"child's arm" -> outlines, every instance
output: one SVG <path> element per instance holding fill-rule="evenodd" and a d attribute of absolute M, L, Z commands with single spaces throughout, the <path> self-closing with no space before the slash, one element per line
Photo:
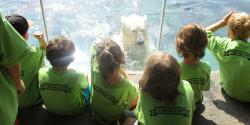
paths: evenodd
<path fill-rule="evenodd" d="M 47 44 L 44 38 L 43 32 L 35 31 L 37 32 L 34 32 L 33 36 L 38 40 L 41 48 L 46 49 L 47 45 Z"/>
<path fill-rule="evenodd" d="M 20 68 L 19 64 L 17 64 L 11 67 L 6 69 L 10 76 L 14 81 L 15 82 L 18 94 L 22 94 L 24 92 L 25 88 L 25 86 L 23 82 L 20 78 Z"/>
<path fill-rule="evenodd" d="M 138 96 L 137 98 L 131 101 L 130 106 L 130 110 L 132 110 L 136 108 L 138 100 Z"/>
<path fill-rule="evenodd" d="M 227 25 L 227 23 L 229 19 L 232 14 L 236 13 L 237 12 L 233 11 L 229 13 L 223 18 L 223 19 L 215 23 L 210 25 L 207 27 L 206 26 L 206 30 L 208 30 L 214 32 L 222 28 Z"/>

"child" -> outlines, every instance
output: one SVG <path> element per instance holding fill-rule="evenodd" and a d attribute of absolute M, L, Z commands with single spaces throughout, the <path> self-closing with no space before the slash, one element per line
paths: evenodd
<path fill-rule="evenodd" d="M 26 87 L 26 89 L 23 94 L 18 96 L 18 100 L 19 108 L 22 108 L 37 104 L 42 101 L 39 93 L 38 84 L 38 72 L 39 68 L 43 65 L 44 61 L 45 51 L 47 45 L 44 39 L 43 38 L 43 34 L 39 32 L 37 32 L 33 35 L 38 39 L 40 46 L 41 47 L 30 47 L 30 53 L 24 56 L 21 61 L 20 63 L 21 71 L 21 78 L 24 82 Z M 14 14 L 12 15 L 6 16 L 6 18 L 19 34 L 27 41 L 28 39 L 28 29 L 30 25 L 30 24 L 26 19 L 26 18 L 20 15 Z M 19 42 L 21 41 L 16 41 Z"/>
<path fill-rule="evenodd" d="M 209 41 L 208 44 L 208 48 L 212 53 L 216 59 L 219 64 L 220 70 L 220 83 L 225 92 L 231 97 L 239 101 L 246 102 L 250 102 L 250 76 L 249 78 L 250 70 L 250 43 L 247 42 L 247 40 L 250 36 L 250 16 L 246 13 L 240 12 L 242 13 L 231 12 L 223 19 L 211 25 L 206 28 Z M 220 37 L 215 35 L 214 32 L 220 29 L 225 26 L 227 26 L 228 33 L 228 37 Z"/>
<path fill-rule="evenodd" d="M 98 43 L 94 43 L 92 47 L 91 66 L 92 83 L 94 87 L 94 92 L 92 101 L 91 106 L 94 112 L 93 115 L 95 120 L 102 124 L 115 124 L 124 120 L 123 113 L 124 115 L 125 110 L 130 110 L 134 109 L 137 103 L 138 96 L 138 92 L 136 88 L 131 81 L 128 80 L 125 72 L 121 69 L 121 65 L 125 63 L 125 59 L 124 54 L 119 45 L 111 39 L 107 38 L 102 40 L 102 41 Z"/>
<path fill-rule="evenodd" d="M 139 82 L 141 92 L 137 107 L 135 112 L 137 118 L 140 125 L 191 125 L 193 111 L 194 109 L 194 94 L 190 84 L 186 81 L 180 80 L 181 74 L 180 66 L 179 65 L 175 58 L 168 54 L 163 52 L 157 52 L 150 56 L 146 64 L 142 77 Z"/>
<path fill-rule="evenodd" d="M 28 47 L 24 40 L 15 30 L 9 23 L 2 15 L 0 12 L 0 24 L 1 28 L 0 33 L 1 37 L 0 38 L 0 125 L 13 125 L 16 118 L 18 104 L 17 99 L 17 90 L 20 94 L 21 93 L 25 90 L 24 85 L 20 78 L 20 73 L 19 62 L 27 53 L 28 55 Z"/>
<path fill-rule="evenodd" d="M 91 88 L 89 84 L 87 75 L 73 69 L 68 69 L 69 64 L 74 60 L 73 55 L 75 51 L 75 47 L 73 42 L 61 36 L 54 39 L 50 41 L 46 49 L 46 57 L 52 66 L 52 68 L 47 68 L 47 67 L 39 69 L 39 87 L 41 95 L 47 110 L 52 113 L 60 115 L 76 115 L 83 112 L 90 101 Z"/>
<path fill-rule="evenodd" d="M 207 44 L 207 37 L 205 29 L 202 27 L 196 24 L 188 24 L 181 28 L 176 38 L 176 48 L 177 52 L 180 56 L 184 58 L 182 62 L 180 62 L 181 71 L 182 71 L 181 75 L 181 79 L 183 80 L 187 80 L 191 85 L 194 92 L 194 96 L 196 107 L 197 109 L 201 106 L 203 99 L 202 91 L 208 91 L 210 88 L 210 76 L 211 70 L 210 66 L 207 62 L 201 61 L 199 60 L 204 57 L 205 53 L 205 49 Z"/>

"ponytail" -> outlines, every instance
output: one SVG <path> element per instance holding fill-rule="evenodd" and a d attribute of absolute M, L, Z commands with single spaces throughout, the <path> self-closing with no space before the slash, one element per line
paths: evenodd
<path fill-rule="evenodd" d="M 104 79 L 107 80 L 107 77 L 111 74 L 117 69 L 121 70 L 120 69 L 120 66 L 124 61 L 123 53 L 120 47 L 116 42 L 111 39 L 105 39 L 97 45 L 97 49 L 96 53 L 97 61 L 99 65 L 100 72 L 101 72 Z"/>

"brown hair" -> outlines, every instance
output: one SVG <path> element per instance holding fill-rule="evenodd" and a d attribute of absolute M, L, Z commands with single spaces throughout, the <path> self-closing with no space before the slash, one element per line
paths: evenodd
<path fill-rule="evenodd" d="M 26 32 L 27 32 L 29 27 L 28 22 L 26 18 L 20 15 L 16 14 L 12 14 L 12 15 L 5 16 L 5 17 L 9 22 L 22 37 Z"/>
<path fill-rule="evenodd" d="M 188 24 L 183 27 L 182 27 L 176 37 L 176 50 L 177 52 L 180 56 L 185 58 L 191 55 L 195 58 L 194 59 L 198 60 L 204 57 L 205 56 L 205 52 L 204 52 L 208 42 L 207 36 L 205 31 L 204 28 L 196 24 Z"/>
<path fill-rule="evenodd" d="M 48 45 L 46 49 L 46 57 L 49 61 L 53 68 L 63 68 L 68 66 L 74 59 L 73 55 L 75 51 L 75 47 L 73 42 L 72 41 L 67 39 L 63 36 L 59 36 L 54 39 L 50 40 Z"/>
<path fill-rule="evenodd" d="M 120 65 L 124 63 L 125 59 L 124 58 L 124 54 L 122 50 L 118 44 L 116 42 L 109 38 L 106 38 L 102 40 L 103 41 L 97 44 L 96 55 L 97 61 L 99 65 L 100 72 L 101 72 L 105 80 L 107 80 L 108 75 L 112 73 L 117 69 L 120 69 Z"/>
<path fill-rule="evenodd" d="M 227 23 L 228 25 L 228 30 L 232 31 L 234 35 L 235 38 L 236 36 L 236 39 L 243 40 L 247 40 L 250 36 L 250 16 L 246 13 L 242 12 L 240 13 L 236 13 L 232 14 Z"/>
<path fill-rule="evenodd" d="M 179 84 L 180 80 L 180 76 L 181 72 L 180 67 L 176 59 L 172 56 L 166 53 L 162 52 L 156 52 L 152 55 L 151 55 L 147 61 L 142 77 L 139 81 L 139 85 L 142 92 L 147 92 L 155 99 L 168 104 L 175 103 L 176 100 L 180 94 L 177 88 Z"/>

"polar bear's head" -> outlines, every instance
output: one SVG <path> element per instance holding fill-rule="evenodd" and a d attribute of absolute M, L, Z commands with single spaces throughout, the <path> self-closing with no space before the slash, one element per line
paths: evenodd
<path fill-rule="evenodd" d="M 146 22 L 147 18 L 146 16 L 132 15 L 125 17 L 124 16 L 121 18 L 122 22 L 122 26 L 121 33 L 123 45 L 134 46 L 135 44 L 138 45 L 142 45 L 144 44 L 149 45 L 149 43 L 145 43 L 150 41 L 149 38 L 148 30 Z"/>

